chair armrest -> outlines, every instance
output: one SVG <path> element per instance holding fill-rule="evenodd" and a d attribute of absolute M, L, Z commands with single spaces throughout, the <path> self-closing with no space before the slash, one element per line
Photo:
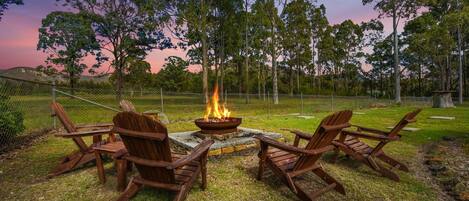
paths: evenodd
<path fill-rule="evenodd" d="M 259 136 L 254 136 L 254 138 L 259 139 L 261 143 L 268 144 L 266 145 L 271 146 L 285 151 L 298 155 L 302 155 L 300 154 L 306 155 L 310 155 L 315 154 L 310 151 L 287 144 L 281 143 L 275 140 L 264 136 L 258 135 Z"/>
<path fill-rule="evenodd" d="M 280 130 L 288 131 L 294 134 L 295 134 L 295 138 L 294 141 L 293 146 L 298 147 L 299 145 L 300 140 L 302 139 L 306 140 L 310 140 L 312 138 L 312 134 L 305 133 L 301 131 L 297 130 L 293 130 L 284 128 Z"/>
<path fill-rule="evenodd" d="M 122 158 L 128 154 L 128 150 L 126 148 L 122 148 L 124 149 L 121 149 L 116 152 L 112 155 L 112 159 L 113 158 L 117 159 Z"/>
<path fill-rule="evenodd" d="M 214 142 L 213 140 L 205 140 L 202 142 L 194 148 L 194 149 L 190 154 L 175 161 L 165 168 L 170 169 L 175 169 L 181 167 L 190 163 L 196 160 L 202 156 L 204 154 L 206 154 L 210 147 Z"/>
<path fill-rule="evenodd" d="M 299 137 L 299 138 L 308 140 L 312 138 L 312 134 L 306 133 L 299 130 L 295 130 L 283 128 L 280 130 L 288 131 L 294 134 Z"/>
<path fill-rule="evenodd" d="M 372 135 L 365 133 L 354 131 L 345 130 L 341 132 L 344 135 L 348 135 L 360 138 L 364 138 L 372 140 L 383 141 L 391 141 L 398 140 L 399 138 L 398 136 L 394 137 L 391 137 L 379 135 Z"/>
<path fill-rule="evenodd" d="M 93 136 L 97 136 L 105 134 L 107 134 L 111 133 L 111 129 L 101 129 L 101 130 L 83 131 L 81 131 L 69 133 L 56 134 L 55 136 L 57 137 L 70 138 L 80 137 Z"/>
<path fill-rule="evenodd" d="M 376 134 L 384 135 L 388 135 L 389 133 L 389 132 L 376 129 L 372 128 L 365 127 L 357 125 L 352 125 L 352 127 L 354 127 L 358 128 L 359 131 L 364 131 Z"/>
<path fill-rule="evenodd" d="M 414 118 L 415 119 L 405 120 L 409 123 L 414 123 L 418 121 Z"/>
<path fill-rule="evenodd" d="M 111 127 L 114 125 L 111 123 L 99 123 L 101 124 L 85 125 L 76 125 L 77 130 L 78 129 L 89 128 L 94 128 L 107 127 Z"/>
<path fill-rule="evenodd" d="M 138 164 L 151 167 L 156 167 L 170 169 L 175 169 L 182 166 L 186 165 L 191 162 L 197 159 L 203 154 L 207 151 L 214 142 L 213 140 L 205 140 L 197 146 L 196 146 L 194 150 L 191 154 L 187 156 L 170 163 L 171 162 L 150 160 L 132 156 L 128 156 L 126 151 L 122 151 L 116 153 L 114 156 L 117 157 L 124 155 L 127 155 L 122 157 L 124 158 L 124 159 L 135 163 Z"/>

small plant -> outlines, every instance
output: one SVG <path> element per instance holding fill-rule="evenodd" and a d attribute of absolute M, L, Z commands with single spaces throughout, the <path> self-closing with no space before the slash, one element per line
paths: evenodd
<path fill-rule="evenodd" d="M 15 108 L 9 100 L 9 96 L 8 96 L 4 94 L 0 94 L 0 145 L 7 142 L 16 136 L 23 131 L 24 131 L 25 128 L 23 124 L 23 114 Z"/>

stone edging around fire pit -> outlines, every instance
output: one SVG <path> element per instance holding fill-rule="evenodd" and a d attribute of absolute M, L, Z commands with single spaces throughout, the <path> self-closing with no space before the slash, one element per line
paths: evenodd
<path fill-rule="evenodd" d="M 209 156 L 219 155 L 223 154 L 227 154 L 251 148 L 257 147 L 258 140 L 254 139 L 253 136 L 258 135 L 263 135 L 277 140 L 278 141 L 282 142 L 285 140 L 281 134 L 277 133 L 248 128 L 238 127 L 238 134 L 229 139 L 223 140 L 214 140 L 215 142 L 211 147 L 209 152 Z M 190 150 L 194 149 L 202 140 L 202 139 L 196 136 L 199 131 L 185 131 L 187 132 L 170 133 L 169 138 L 176 144 Z"/>

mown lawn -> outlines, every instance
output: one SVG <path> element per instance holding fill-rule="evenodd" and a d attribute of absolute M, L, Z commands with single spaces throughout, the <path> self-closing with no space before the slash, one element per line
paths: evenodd
<path fill-rule="evenodd" d="M 442 136 L 448 135 L 469 139 L 469 104 L 452 109 L 438 109 L 426 108 L 418 117 L 418 122 L 410 126 L 423 129 L 417 132 L 404 132 L 402 141 L 389 144 L 385 149 L 390 155 L 410 165 L 411 173 L 398 172 L 402 181 L 397 183 L 379 176 L 364 166 L 343 157 L 335 164 L 329 163 L 327 159 L 330 154 L 325 155 L 322 165 L 325 169 L 345 186 L 347 194 L 345 197 L 335 192 L 330 192 L 321 197 L 320 200 L 436 200 L 437 194 L 435 190 L 418 176 L 422 161 L 416 158 L 422 145 L 429 142 L 440 140 Z M 70 141 L 47 135 L 45 139 L 17 153 L 15 157 L 0 162 L 0 200 L 114 200 L 119 194 L 115 189 L 115 172 L 110 159 L 106 166 L 108 182 L 103 186 L 99 183 L 94 165 L 48 180 L 45 175 L 57 164 L 59 158 L 76 149 Z M 202 192 L 197 183 L 186 200 L 298 200 L 293 193 L 274 176 L 267 174 L 261 183 L 254 178 L 258 162 L 255 150 L 241 155 L 210 158 L 208 165 L 208 189 Z M 328 100 L 309 101 L 304 108 L 305 113 L 317 117 L 312 119 L 304 119 L 286 115 L 278 115 L 299 112 L 299 106 L 287 100 L 274 109 L 267 110 L 268 104 L 255 102 L 250 105 L 233 104 L 236 115 L 244 116 L 243 126 L 268 130 L 282 133 L 290 143 L 294 139 L 292 135 L 280 130 L 282 128 L 293 128 L 313 132 L 322 117 L 327 116 L 330 106 Z M 359 109 L 365 114 L 353 116 L 352 123 L 365 125 L 382 129 L 392 125 L 406 113 L 416 108 L 412 106 L 394 106 L 380 109 Z M 169 104 L 165 110 L 171 120 L 178 120 L 168 125 L 170 132 L 196 129 L 190 119 L 202 116 L 203 104 L 195 105 L 181 99 L 179 104 Z M 72 100 L 63 100 L 73 119 L 81 123 L 94 122 L 109 122 L 114 112 L 89 106 L 83 107 L 83 103 Z M 134 200 L 168 200 L 169 193 L 148 188 L 137 195 Z M 336 100 L 337 108 L 357 108 L 361 105 L 365 106 L 370 103 L 360 103 L 366 100 Z M 152 99 L 136 101 L 137 109 L 143 110 L 152 109 L 159 109 L 159 102 Z M 303 177 L 302 184 L 312 189 L 322 185 L 313 174 Z M 453 116 L 457 119 L 450 121 L 428 119 L 430 115 Z M 27 119 L 27 126 L 34 127 L 36 121 Z M 40 104 L 46 104 L 50 99 L 33 100 Z M 314 104 L 325 108 L 315 110 Z M 31 113 L 38 112 L 31 108 Z"/>

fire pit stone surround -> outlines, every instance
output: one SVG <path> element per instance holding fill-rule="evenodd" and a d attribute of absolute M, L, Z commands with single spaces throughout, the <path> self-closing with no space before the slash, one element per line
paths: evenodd
<path fill-rule="evenodd" d="M 227 154 L 240 151 L 251 148 L 257 147 L 257 140 L 253 138 L 256 135 L 264 135 L 282 142 L 285 140 L 282 135 L 278 133 L 271 132 L 255 129 L 239 127 L 237 133 L 231 133 L 229 138 L 222 140 L 214 139 L 215 143 L 211 147 L 209 152 L 209 156 Z M 172 142 L 188 150 L 194 149 L 202 140 L 200 131 L 188 131 L 184 132 L 172 133 L 168 135 Z"/>

